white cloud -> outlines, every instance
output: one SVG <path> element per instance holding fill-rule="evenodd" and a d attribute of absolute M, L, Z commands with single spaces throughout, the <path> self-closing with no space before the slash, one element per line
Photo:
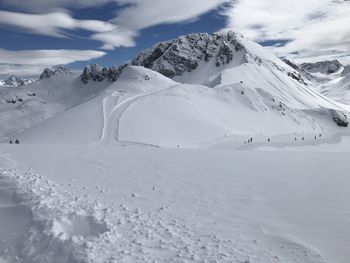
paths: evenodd
<path fill-rule="evenodd" d="M 75 19 L 67 12 L 62 9 L 54 12 L 43 14 L 33 14 L 4 11 L 0 11 L 0 24 L 19 28 L 37 34 L 46 35 L 54 37 L 65 37 L 69 34 L 68 30 L 83 29 L 91 32 L 90 38 L 102 42 L 101 49 L 105 49 L 110 50 L 121 46 L 130 47 L 135 45 L 135 38 L 141 29 L 160 24 L 167 24 L 191 21 L 197 18 L 201 15 L 230 0 L 198 0 L 194 1 L 182 0 L 172 1 L 152 0 L 152 2 L 143 0 L 105 0 L 103 1 L 96 1 L 95 5 L 103 4 L 107 2 L 114 1 L 120 5 L 125 4 L 129 4 L 122 8 L 115 18 L 110 21 L 106 22 L 95 20 L 79 20 Z M 69 6 L 71 2 L 77 7 L 88 6 L 93 5 L 94 1 L 48 1 L 35 0 L 26 2 L 24 6 L 33 9 L 38 5 L 42 5 L 48 8 Z M 10 3 L 17 6 L 21 2 L 15 0 Z"/>
<path fill-rule="evenodd" d="M 119 0 L 118 3 L 129 3 L 129 5 L 122 9 L 118 14 L 116 18 L 111 20 L 118 28 L 109 32 L 99 33 L 93 35 L 92 38 L 106 43 L 101 48 L 108 49 L 112 49 L 119 46 L 135 46 L 135 37 L 138 36 L 140 30 L 153 26 L 161 24 L 168 24 L 192 21 L 196 19 L 201 15 L 216 8 L 229 0 L 198 0 L 194 1 L 182 0 L 172 1 L 156 0 L 152 0 L 152 2 L 143 0 Z"/>
<path fill-rule="evenodd" d="M 69 30 L 82 29 L 91 32 L 90 38 L 102 42 L 102 49 L 113 49 L 121 46 L 130 47 L 135 45 L 134 38 L 136 36 L 136 32 L 121 29 L 120 27 L 113 23 L 96 20 L 80 20 L 72 18 L 70 14 L 61 10 L 56 12 L 44 14 L 30 14 L 5 11 L 0 11 L 0 24 L 15 27 L 36 34 L 44 35 L 61 38 L 70 35 Z"/>
<path fill-rule="evenodd" d="M 152 2 L 143 0 L 133 0 L 133 4 L 123 9 L 114 21 L 118 24 L 129 29 L 138 30 L 160 24 L 168 24 L 189 21 L 195 19 L 199 16 L 213 9 L 228 1 L 226 0 L 198 0 L 194 1 L 184 0 L 169 1 L 159 0 L 152 0 Z"/>
<path fill-rule="evenodd" d="M 38 74 L 46 67 L 52 67 L 52 66 L 69 64 L 78 61 L 86 61 L 104 56 L 106 53 L 101 51 L 89 50 L 29 50 L 13 51 L 2 49 L 0 49 L 0 70 L 1 74 L 29 75 Z"/>
<path fill-rule="evenodd" d="M 150 1 L 142 0 L 102 0 L 98 1 L 82 0 L 75 1 L 57 0 L 40 0 L 24 1 L 14 0 L 8 1 L 4 0 L 9 4 L 20 7 L 24 10 L 35 12 L 52 10 L 47 13 L 23 13 L 7 11 L 0 11 L 0 25 L 15 27 L 36 34 L 45 35 L 55 37 L 65 37 L 70 36 L 71 30 L 82 29 L 90 32 L 90 39 L 98 41 L 102 43 L 101 49 L 110 50 L 120 46 L 127 47 L 135 46 L 135 39 L 138 35 L 140 30 L 154 25 L 175 23 L 192 21 L 192 20 L 230 0 L 198 0 L 194 1 L 182 0 L 172 1 L 154 0 Z M 97 51 L 57 50 L 21 51 L 11 51 L 0 49 L 0 71 L 4 74 L 21 74 L 25 72 L 38 74 L 44 67 L 62 64 L 67 64 L 77 61 L 85 61 L 102 56 L 106 53 Z M 74 19 L 64 8 L 72 6 L 78 8 L 105 4 L 113 1 L 120 5 L 129 4 L 122 7 L 114 19 L 107 22 L 95 20 L 82 20 Z"/>
<path fill-rule="evenodd" d="M 1 2 L 6 5 L 18 8 L 18 9 L 26 11 L 45 12 L 51 11 L 60 8 L 82 8 L 98 6 L 111 2 L 117 2 L 117 0 L 2 0 Z"/>
<path fill-rule="evenodd" d="M 0 24 L 12 26 L 17 27 L 22 29 L 26 29 L 34 33 L 51 36 L 58 37 L 64 37 L 65 35 L 64 30 L 84 29 L 93 32 L 105 32 L 110 31 L 116 29 L 115 25 L 110 23 L 96 20 L 77 20 L 73 18 L 67 13 L 63 12 L 59 12 L 44 14 L 29 14 L 5 11 L 0 11 Z"/>
<path fill-rule="evenodd" d="M 233 29 L 256 41 L 279 40 L 290 40 L 286 45 L 271 47 L 278 55 L 293 58 L 306 59 L 313 60 L 317 57 L 325 59 L 340 58 L 345 61 L 344 56 L 349 56 L 350 50 L 350 10 L 350 2 L 345 0 L 287 0 L 283 1 L 277 0 L 237 0 L 225 13 L 228 17 L 228 28 Z"/>
<path fill-rule="evenodd" d="M 106 50 L 112 50 L 116 47 L 121 47 L 119 46 L 128 47 L 132 47 L 136 45 L 134 39 L 137 35 L 137 32 L 124 30 L 116 29 L 108 32 L 96 33 L 91 36 L 91 40 L 92 39 L 105 43 L 99 48 Z"/>

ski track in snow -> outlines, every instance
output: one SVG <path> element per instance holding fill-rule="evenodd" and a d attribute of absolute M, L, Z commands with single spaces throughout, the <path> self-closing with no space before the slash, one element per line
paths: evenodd
<path fill-rule="evenodd" d="M 113 93 L 109 96 L 103 99 L 103 117 L 104 121 L 101 139 L 100 138 L 100 142 L 109 142 L 113 140 L 120 142 L 124 142 L 120 140 L 119 136 L 120 120 L 126 110 L 136 102 L 141 99 L 150 96 L 154 95 L 173 89 L 181 85 L 182 84 L 177 84 L 165 89 L 157 90 L 149 92 L 144 92 L 140 94 L 135 95 L 124 100 L 119 102 L 122 96 L 118 91 Z M 151 146 L 156 146 L 154 145 L 141 143 L 137 142 L 132 142 L 126 141 L 124 143 L 132 144 L 134 143 L 138 145 L 139 144 Z"/>
<path fill-rule="evenodd" d="M 147 212 L 137 208 L 130 209 L 122 203 L 114 207 L 104 207 L 87 196 L 62 190 L 61 186 L 48 180 L 32 171 L 23 172 L 16 169 L 14 164 L 4 153 L 0 158 L 0 225 L 9 224 L 0 234 L 0 262 L 13 263 L 17 262 L 38 263 L 50 262 L 54 263 L 63 262 L 75 263 L 90 262 L 239 262 L 243 263 L 296 262 L 302 263 L 309 262 L 323 262 L 321 256 L 298 244 L 282 239 L 276 239 L 275 248 L 267 249 L 260 245 L 259 241 L 245 238 L 238 225 L 236 235 L 230 239 L 223 239 L 216 233 L 210 230 L 193 225 L 175 217 L 167 217 L 163 215 L 161 210 L 157 212 Z"/>

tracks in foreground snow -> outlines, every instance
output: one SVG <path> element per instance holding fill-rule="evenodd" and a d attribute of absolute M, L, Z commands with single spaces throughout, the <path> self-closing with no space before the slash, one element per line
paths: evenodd
<path fill-rule="evenodd" d="M 84 196 L 66 191 L 62 187 L 31 171 L 23 172 L 13 169 L 2 168 L 0 172 L 0 194 L 1 198 L 0 211 L 0 234 L 0 261 L 36 263 L 49 262 L 57 263 L 62 262 L 78 263 L 94 262 L 201 262 L 205 260 L 211 262 L 262 262 L 266 263 L 289 262 L 321 262 L 320 257 L 316 255 L 316 261 L 303 246 L 278 239 L 276 247 L 284 245 L 283 251 L 277 251 L 273 249 L 266 249 L 258 240 L 252 240 L 242 237 L 245 229 L 237 228 L 236 234 L 228 239 L 224 239 L 214 232 L 187 222 L 176 217 L 167 215 L 161 211 L 149 211 L 139 208 L 128 208 L 125 204 L 121 203 L 117 206 L 104 207 L 89 196 Z M 3 209 L 13 208 L 14 214 Z M 20 216 L 21 220 L 14 222 L 15 216 Z M 5 227 L 10 222 L 10 228 Z"/>

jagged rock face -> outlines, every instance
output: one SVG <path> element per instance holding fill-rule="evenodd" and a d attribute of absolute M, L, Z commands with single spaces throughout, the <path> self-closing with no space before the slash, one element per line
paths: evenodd
<path fill-rule="evenodd" d="M 50 78 L 55 75 L 66 74 L 72 75 L 72 72 L 68 70 L 68 69 L 63 66 L 59 66 L 54 70 L 52 70 L 48 68 L 45 69 L 40 76 L 40 80 L 48 78 Z"/>
<path fill-rule="evenodd" d="M 149 49 L 142 52 L 131 62 L 132 65 L 139 66 L 143 66 L 158 72 L 168 77 L 172 78 L 194 70 L 198 67 L 201 62 L 208 62 L 214 58 L 216 67 L 230 63 L 233 60 L 236 53 L 245 49 L 237 40 L 233 32 L 227 33 L 215 33 L 211 35 L 206 33 L 189 34 L 178 38 L 178 39 L 162 42 Z"/>
<path fill-rule="evenodd" d="M 338 126 L 343 127 L 348 127 L 348 121 L 347 117 L 343 112 L 334 110 L 331 110 L 331 114 L 334 121 Z"/>
<path fill-rule="evenodd" d="M 348 65 L 344 67 L 344 70 L 343 70 L 341 75 L 344 76 L 349 75 L 350 73 L 350 65 Z"/>
<path fill-rule="evenodd" d="M 205 63 L 214 60 L 214 64 L 218 67 L 230 63 L 238 52 L 246 52 L 244 47 L 237 41 L 236 36 L 232 31 L 227 33 L 216 33 L 212 34 L 202 33 L 198 33 L 182 36 L 177 39 L 162 42 L 157 44 L 151 48 L 143 51 L 134 59 L 128 64 L 117 67 L 103 68 L 95 64 L 85 67 L 81 78 L 82 82 L 86 83 L 91 80 L 96 81 L 101 81 L 106 80 L 111 82 L 116 81 L 124 68 L 129 65 L 138 66 L 142 66 L 153 70 L 171 78 L 182 75 L 186 72 L 190 72 L 196 69 L 201 63 Z"/>
<path fill-rule="evenodd" d="M 35 81 L 31 79 L 28 79 L 20 78 L 14 75 L 11 75 L 10 77 L 5 80 L 2 81 L 2 86 L 11 87 L 23 86 L 31 83 Z"/>
<path fill-rule="evenodd" d="M 4 81 L 4 84 L 8 86 L 18 86 L 21 81 L 21 79 L 16 76 L 12 75 L 9 78 Z"/>
<path fill-rule="evenodd" d="M 70 74 L 71 76 L 72 72 L 63 66 L 58 66 L 54 72 L 54 75 L 61 74 Z"/>
<path fill-rule="evenodd" d="M 334 60 L 332 61 L 324 61 L 313 63 L 305 63 L 301 64 L 300 68 L 305 71 L 311 73 L 312 73 L 332 74 L 339 71 L 343 66 L 338 60 Z"/>
<path fill-rule="evenodd" d="M 54 75 L 54 71 L 48 68 L 46 68 L 42 73 L 39 78 L 40 80 L 52 77 Z"/>
<path fill-rule="evenodd" d="M 105 80 L 111 82 L 113 82 L 117 80 L 122 71 L 122 69 L 127 65 L 117 67 L 115 66 L 108 68 L 102 67 L 96 64 L 94 64 L 85 67 L 81 76 L 81 81 L 86 84 L 90 81 L 95 81 L 100 82 Z"/>
<path fill-rule="evenodd" d="M 299 70 L 299 68 L 296 64 L 285 58 L 281 60 L 291 67 L 296 70 Z"/>

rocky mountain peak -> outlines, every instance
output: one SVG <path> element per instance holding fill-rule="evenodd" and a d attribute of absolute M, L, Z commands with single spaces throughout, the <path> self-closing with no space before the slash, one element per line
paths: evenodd
<path fill-rule="evenodd" d="M 228 64 L 233 61 L 238 53 L 246 53 L 244 46 L 238 41 L 235 33 L 231 31 L 224 33 L 215 33 L 211 34 L 205 33 L 195 33 L 182 36 L 176 39 L 165 41 L 158 43 L 151 48 L 144 50 L 129 63 L 118 67 L 104 68 L 96 64 L 85 67 L 81 78 L 82 82 L 86 83 L 91 80 L 96 81 L 116 81 L 122 71 L 127 65 L 142 66 L 153 70 L 160 73 L 165 76 L 172 78 L 194 70 L 201 64 L 211 62 L 214 66 L 219 67 Z"/>
<path fill-rule="evenodd" d="M 55 75 L 60 74 L 72 74 L 72 72 L 68 69 L 65 67 L 61 65 L 57 67 L 54 72 Z"/>
<path fill-rule="evenodd" d="M 11 75 L 6 79 L 1 81 L 1 86 L 12 87 L 14 87 L 26 85 L 31 83 L 35 81 L 31 79 L 29 79 L 21 78 L 17 76 L 13 75 Z"/>
<path fill-rule="evenodd" d="M 304 63 L 300 65 L 300 68 L 305 71 L 309 73 L 317 73 L 328 74 L 332 74 L 337 72 L 343 68 L 343 65 L 337 60 L 333 60 L 331 61 L 323 61 L 312 63 Z"/>
<path fill-rule="evenodd" d="M 72 75 L 72 72 L 64 66 L 60 65 L 54 70 L 52 70 L 48 68 L 44 69 L 44 70 L 40 76 L 40 80 L 43 79 L 50 78 L 55 75 L 65 74 L 69 74 Z"/>
<path fill-rule="evenodd" d="M 297 65 L 291 61 L 285 58 L 284 58 L 281 60 L 291 67 L 296 70 L 300 70 L 299 69 L 298 65 Z"/>
<path fill-rule="evenodd" d="M 54 75 L 54 71 L 48 68 L 45 68 L 43 72 L 41 74 L 39 78 L 41 80 L 43 79 L 52 77 Z"/>
<path fill-rule="evenodd" d="M 81 81 L 86 84 L 90 81 L 95 81 L 100 82 L 106 80 L 110 82 L 113 82 L 117 80 L 122 71 L 122 69 L 127 65 L 116 67 L 118 66 L 113 66 L 108 68 L 99 66 L 98 64 L 93 64 L 85 67 L 81 76 Z"/>
<path fill-rule="evenodd" d="M 173 40 L 162 42 L 155 45 L 151 48 L 143 51 L 130 63 L 133 65 L 146 67 L 158 72 L 168 77 L 172 78 L 194 70 L 202 63 L 214 61 L 215 66 L 219 67 L 226 64 L 230 63 L 238 52 L 245 52 L 244 47 L 237 41 L 235 33 L 231 31 L 227 33 L 216 33 L 212 34 L 204 33 L 197 33 L 185 35 Z"/>

